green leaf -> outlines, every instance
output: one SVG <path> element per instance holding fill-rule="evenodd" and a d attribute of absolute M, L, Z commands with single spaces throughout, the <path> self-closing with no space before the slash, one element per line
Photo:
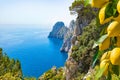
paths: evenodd
<path fill-rule="evenodd" d="M 107 37 L 107 34 L 106 34 L 102 36 L 101 36 L 98 41 L 94 42 L 93 48 L 97 47 L 97 46 L 103 42 Z"/>
<path fill-rule="evenodd" d="M 100 69 L 95 76 L 95 80 L 99 80 L 99 79 L 102 75 L 105 69 L 104 67 Z"/>
<path fill-rule="evenodd" d="M 109 70 L 108 72 L 108 75 L 106 80 L 112 80 L 111 74 Z"/>
<path fill-rule="evenodd" d="M 107 5 L 105 11 L 105 19 L 111 17 L 111 16 L 115 17 L 118 16 L 118 12 L 116 8 L 118 7 L 116 7 L 119 0 L 112 0 L 112 2 Z"/>
<path fill-rule="evenodd" d="M 90 0 L 85 0 L 84 3 L 84 5 L 85 7 L 90 4 Z"/>
<path fill-rule="evenodd" d="M 93 62 L 92 67 L 94 67 L 96 62 L 101 55 L 102 55 L 102 51 L 100 51 L 98 50 L 94 56 L 93 58 Z"/>
<path fill-rule="evenodd" d="M 113 65 L 112 68 L 113 72 L 117 75 L 119 76 L 119 66 L 117 65 Z"/>
<path fill-rule="evenodd" d="M 105 19 L 110 17 L 113 16 L 113 10 L 112 3 L 110 3 L 106 6 L 105 13 Z"/>

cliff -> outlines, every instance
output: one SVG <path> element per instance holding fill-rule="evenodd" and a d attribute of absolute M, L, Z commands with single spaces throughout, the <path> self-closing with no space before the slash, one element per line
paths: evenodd
<path fill-rule="evenodd" d="M 50 32 L 48 37 L 51 38 L 65 39 L 64 38 L 64 37 L 68 29 L 64 24 L 63 22 L 56 22 L 54 26 L 53 27 L 52 31 Z"/>
<path fill-rule="evenodd" d="M 66 33 L 66 35 L 64 37 L 63 43 L 61 48 L 60 51 L 64 52 L 68 52 L 70 48 L 71 44 L 71 40 L 75 27 L 75 22 L 76 21 L 72 20 L 69 25 L 68 30 Z"/>
<path fill-rule="evenodd" d="M 98 11 L 97 9 L 89 7 L 91 6 L 89 5 L 84 6 L 87 1 L 86 2 L 83 0 L 74 0 L 70 9 L 72 12 L 73 13 L 77 13 L 78 15 L 75 22 L 75 27 L 73 33 L 70 34 L 70 37 L 68 37 L 69 41 L 67 42 L 71 41 L 70 46 L 71 44 L 68 54 L 68 58 L 63 69 L 63 75 L 62 75 L 55 79 L 59 80 L 119 80 L 120 78 L 119 71 L 120 73 L 118 66 L 116 65 L 111 65 L 114 67 L 109 66 L 109 67 L 106 67 L 106 65 L 101 69 L 100 59 L 100 55 L 104 54 L 104 51 L 99 51 L 98 47 L 97 47 L 93 49 L 94 42 L 98 40 L 98 39 L 101 35 L 101 33 L 105 32 L 106 35 L 106 25 L 108 25 L 109 24 L 105 24 L 101 26 L 98 19 L 96 19 Z M 111 71 L 106 71 L 108 70 L 107 68 L 111 69 L 109 70 Z M 105 72 L 108 72 L 106 76 Z M 104 27 L 104 30 L 101 29 Z M 112 71 L 112 73 L 109 72 Z M 97 78 L 97 79 L 94 78 L 98 77 Z M 107 59 L 109 58 L 104 58 Z M 47 76 L 42 76 L 45 77 Z M 47 78 L 50 79 L 52 78 Z M 66 39 L 67 41 L 67 38 Z M 103 59 L 103 56 L 102 57 Z M 103 67 L 103 64 L 102 65 Z M 62 76 L 62 79 L 61 78 Z"/>
<path fill-rule="evenodd" d="M 97 40 L 99 36 L 98 36 L 100 32 L 101 28 L 98 28 L 96 25 L 96 21 L 97 20 L 93 19 L 88 26 L 84 27 L 82 31 L 83 31 L 81 35 L 75 36 L 76 35 L 72 36 L 72 43 L 70 49 L 68 53 L 68 59 L 66 61 L 65 65 L 60 72 L 59 68 L 58 71 L 56 68 L 55 71 L 52 69 L 44 73 L 39 79 L 40 80 L 46 80 L 44 79 L 48 80 L 51 79 L 66 80 L 83 80 L 84 77 L 87 73 L 91 67 L 93 60 L 94 55 L 96 52 L 97 48 L 93 49 L 92 48 L 93 45 L 95 40 Z M 56 70 L 56 74 L 55 72 Z"/>
<path fill-rule="evenodd" d="M 82 80 L 84 76 L 88 71 L 92 64 L 94 54 L 94 52 L 95 54 L 97 49 L 92 49 L 92 47 L 94 43 L 94 41 L 100 36 L 98 36 L 100 31 L 101 30 L 97 28 L 95 18 L 89 25 L 83 28 L 83 32 L 82 35 L 78 35 L 76 38 L 76 40 L 74 40 L 74 42 L 71 46 L 70 50 L 68 54 L 68 58 L 66 62 L 65 71 L 66 80 L 80 80 L 78 79 Z"/>
<path fill-rule="evenodd" d="M 88 9 L 92 11 L 94 10 L 91 8 L 86 8 L 84 9 L 84 6 L 83 9 L 80 10 L 80 13 L 78 13 L 78 18 L 77 16 L 76 21 L 71 21 L 69 27 L 69 29 L 66 35 L 65 35 L 63 44 L 60 50 L 64 52 L 68 52 L 72 43 L 73 43 L 76 37 L 82 34 L 83 30 L 83 28 L 87 26 L 91 21 L 91 20 L 95 18 L 95 15 L 91 12 L 86 12 L 85 10 L 89 10 Z"/>
<path fill-rule="evenodd" d="M 99 35 L 100 29 L 97 28 L 96 24 L 96 20 L 95 18 L 97 10 L 93 8 L 92 8 L 89 6 L 84 6 L 82 1 L 81 4 L 78 0 L 78 4 L 77 4 L 76 0 L 74 3 L 72 3 L 71 11 L 76 12 L 78 15 L 76 19 L 74 32 L 72 37 L 71 40 L 71 47 L 68 53 L 68 58 L 66 62 L 65 69 L 65 77 L 66 79 L 64 80 L 82 80 L 90 68 L 92 64 L 93 58 L 93 56 L 97 49 L 92 49 L 93 44 L 96 39 L 98 39 Z M 75 3 L 76 5 L 76 6 L 74 5 Z M 79 3 L 79 7 L 78 5 Z"/>
<path fill-rule="evenodd" d="M 92 48 L 93 44 L 96 39 L 98 39 L 99 36 L 98 36 L 100 32 L 100 27 L 99 29 L 96 25 L 95 12 L 96 14 L 97 10 L 92 8 L 89 6 L 84 7 L 81 3 L 81 5 L 74 8 L 74 10 L 77 10 L 77 13 L 78 15 L 75 22 L 73 21 L 70 23 L 75 25 L 72 25 L 72 30 L 68 30 L 68 31 L 65 38 L 64 39 L 64 43 L 62 48 L 61 49 L 61 50 L 66 51 L 68 51 L 68 58 L 63 69 L 63 76 L 62 74 L 63 79 L 61 80 L 83 80 L 84 77 L 87 73 L 91 67 L 93 59 L 94 53 L 96 52 L 97 48 L 93 49 Z M 46 77 L 45 74 L 47 75 L 46 73 L 41 77 Z M 50 79 L 52 78 L 47 78 Z"/>

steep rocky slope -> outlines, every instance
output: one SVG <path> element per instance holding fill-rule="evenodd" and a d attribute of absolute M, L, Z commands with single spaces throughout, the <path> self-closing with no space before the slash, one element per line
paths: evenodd
<path fill-rule="evenodd" d="M 73 28 L 74 28 L 73 32 L 71 33 L 69 38 L 70 38 L 69 42 L 70 44 L 70 48 L 68 54 L 68 58 L 63 69 L 63 73 L 62 77 L 63 77 L 65 78 L 61 80 L 82 80 L 85 75 L 91 67 L 93 61 L 93 57 L 96 52 L 97 48 L 96 49 L 92 49 L 93 44 L 95 40 L 97 40 L 99 36 L 98 36 L 100 32 L 100 26 L 99 29 L 96 25 L 95 13 L 97 10 L 92 8 L 89 6 L 84 7 L 82 4 L 74 8 L 75 12 L 77 8 L 77 11 L 78 17 L 77 17 L 75 22 L 74 22 L 75 24 Z M 69 33 L 68 34 L 69 36 Z"/>
<path fill-rule="evenodd" d="M 71 40 L 73 40 L 77 37 L 75 36 L 77 36 L 81 35 L 83 31 L 81 30 L 88 25 L 91 21 L 94 17 L 95 19 L 95 15 L 91 12 L 88 11 L 87 13 L 86 10 L 90 9 L 92 11 L 94 10 L 91 8 L 85 8 L 83 7 L 79 12 L 81 13 L 78 13 L 78 17 L 77 17 L 75 22 L 71 21 L 70 24 L 69 28 L 70 30 L 69 29 L 66 35 L 65 35 L 63 44 L 61 48 L 61 52 L 62 51 L 68 52 L 70 48 L 71 45 Z M 72 41 L 73 42 L 75 41 Z"/>
<path fill-rule="evenodd" d="M 59 49 L 63 52 L 68 52 L 70 48 L 71 44 L 71 39 L 73 35 L 75 27 L 75 22 L 76 21 L 72 20 L 69 25 L 68 30 L 66 33 L 66 35 L 64 37 L 63 43 L 61 49 Z"/>
<path fill-rule="evenodd" d="M 96 52 L 97 48 L 96 49 L 92 49 L 93 44 L 95 40 L 97 40 L 99 36 L 98 35 L 100 31 L 100 27 L 99 29 L 96 25 L 96 21 L 94 18 L 91 23 L 87 26 L 83 28 L 83 33 L 80 35 L 76 36 L 76 37 L 72 43 L 71 47 L 68 53 L 68 58 L 66 62 L 64 67 L 62 68 L 62 72 L 59 72 L 59 70 L 56 69 L 56 71 L 58 71 L 58 73 L 54 75 L 57 75 L 55 76 L 59 75 L 60 76 L 55 79 L 62 80 L 82 80 L 85 75 L 91 67 L 93 61 L 93 57 Z M 53 68 L 52 70 L 51 68 L 50 72 L 47 72 L 42 75 L 42 79 L 40 76 L 40 80 L 44 80 L 44 78 L 51 79 L 50 76 L 51 75 L 53 79 L 53 75 L 50 74 L 54 74 Z"/>
<path fill-rule="evenodd" d="M 66 80 L 80 80 L 84 77 L 82 76 L 87 73 L 92 64 L 93 59 L 93 55 L 94 55 L 97 49 L 92 49 L 93 44 L 95 40 L 99 37 L 98 34 L 99 36 L 100 29 L 98 29 L 96 25 L 96 21 L 94 19 L 89 25 L 83 28 L 83 32 L 82 35 L 78 35 L 76 38 L 76 39 L 72 45 L 70 50 L 68 54 L 69 55 L 67 61 L 66 60 L 65 72 Z"/>

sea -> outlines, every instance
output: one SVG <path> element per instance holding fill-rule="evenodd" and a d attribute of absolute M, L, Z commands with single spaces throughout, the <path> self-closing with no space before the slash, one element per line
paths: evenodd
<path fill-rule="evenodd" d="M 52 28 L 50 26 L 49 28 L 45 26 L 37 25 L 29 25 L 23 24 L 25 25 L 17 24 L 0 24 L 0 48 L 3 48 L 3 53 L 7 54 L 10 58 L 18 59 L 21 63 L 22 71 L 24 76 L 31 77 L 33 77 L 32 76 L 37 78 L 43 74 L 45 72 L 50 69 L 54 66 L 56 66 L 58 68 L 64 66 L 66 60 L 68 56 L 67 53 L 60 52 L 60 49 L 62 45 L 63 41 L 59 39 L 52 38 L 48 38 L 49 32 L 50 32 Z"/>

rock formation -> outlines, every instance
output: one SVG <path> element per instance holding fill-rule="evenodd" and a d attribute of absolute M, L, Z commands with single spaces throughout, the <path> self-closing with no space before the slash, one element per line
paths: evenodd
<path fill-rule="evenodd" d="M 99 32 L 95 32 L 98 30 L 95 31 L 94 29 L 96 29 L 95 22 L 94 20 L 91 24 L 91 21 L 95 18 L 95 14 L 93 14 L 94 9 L 89 7 L 83 7 L 79 9 L 78 13 L 78 17 L 76 18 L 74 31 L 71 38 L 71 45 L 70 49 L 68 53 L 68 58 L 66 62 L 65 71 L 66 80 L 79 80 L 75 78 L 79 77 L 81 76 L 83 75 L 81 74 L 86 74 L 92 62 L 93 52 L 94 54 L 95 50 L 92 50 L 92 46 L 94 42 L 94 38 L 95 40 L 97 36 L 92 33 L 97 33 Z M 81 80 L 83 79 L 81 78 L 83 77 L 79 78 Z M 89 33 L 86 32 L 89 31 Z"/>
<path fill-rule="evenodd" d="M 60 50 L 63 52 L 68 52 L 70 48 L 71 44 L 71 38 L 72 38 L 75 26 L 75 22 L 76 21 L 72 20 L 69 25 L 68 30 L 65 36 L 64 35 L 64 40 L 62 46 Z"/>
<path fill-rule="evenodd" d="M 66 28 L 63 22 L 57 22 L 53 27 L 53 28 L 48 37 L 51 38 L 52 38 L 64 39 L 64 37 L 66 33 L 68 30 L 67 26 Z"/>
<path fill-rule="evenodd" d="M 86 13 L 82 11 L 81 12 L 80 14 L 79 12 L 77 19 L 76 17 L 76 21 L 73 21 L 73 19 L 70 23 L 69 29 L 67 33 L 64 38 L 63 44 L 60 50 L 64 52 L 68 52 L 70 48 L 71 44 L 71 41 L 72 43 L 74 38 L 76 35 L 76 37 L 82 34 L 83 31 L 82 30 L 84 27 L 88 25 L 95 16 L 93 13 Z"/>
<path fill-rule="evenodd" d="M 65 69 L 65 73 L 66 79 L 64 80 L 82 80 L 83 78 L 82 74 L 83 75 L 86 74 L 88 71 L 92 63 L 94 53 L 96 52 L 96 49 L 92 49 L 93 44 L 95 39 L 97 39 L 98 38 L 99 30 L 97 30 L 97 27 L 95 25 L 95 19 L 91 24 L 83 28 L 83 32 L 82 35 L 77 36 L 77 39 L 74 34 L 74 36 L 73 36 L 71 41 L 72 41 L 71 47 L 68 53 L 68 59 L 67 59 L 65 67 L 66 67 Z M 88 32 L 85 31 L 87 30 Z"/>

